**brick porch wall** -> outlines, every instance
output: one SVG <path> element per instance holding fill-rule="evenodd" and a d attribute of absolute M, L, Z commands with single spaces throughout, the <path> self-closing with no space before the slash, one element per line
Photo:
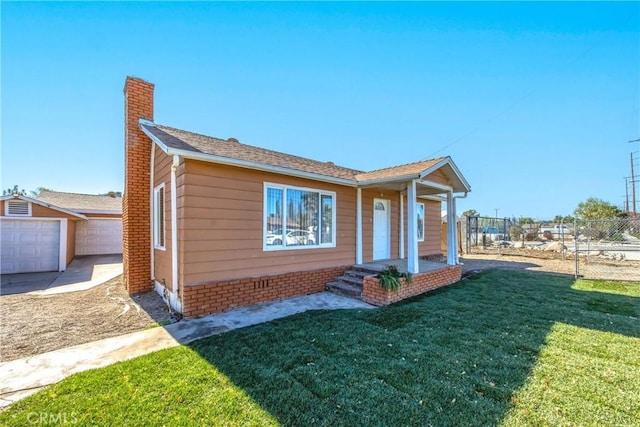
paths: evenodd
<path fill-rule="evenodd" d="M 413 275 L 411 284 L 406 283 L 402 278 L 402 283 L 398 291 L 387 291 L 381 288 L 379 284 L 379 280 L 374 276 L 365 276 L 363 286 L 363 300 L 370 304 L 380 306 L 388 305 L 398 301 L 418 295 L 445 286 L 458 282 L 461 278 L 462 268 L 461 264 L 454 266 L 446 266 L 440 269 Z"/>
<path fill-rule="evenodd" d="M 216 282 L 193 286 L 184 287 L 183 315 L 189 318 L 222 312 L 234 308 L 325 291 L 325 285 L 346 272 L 352 266 L 342 266 L 323 269 L 249 278 L 238 280 Z"/>

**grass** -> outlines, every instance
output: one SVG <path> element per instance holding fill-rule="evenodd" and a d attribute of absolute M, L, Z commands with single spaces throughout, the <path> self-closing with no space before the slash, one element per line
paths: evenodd
<path fill-rule="evenodd" d="M 29 425 L 29 414 L 71 414 L 78 425 L 249 425 L 441 426 L 496 425 L 512 426 L 541 425 L 640 425 L 640 284 L 592 281 L 514 271 L 494 270 L 471 277 L 453 286 L 378 310 L 310 312 L 198 341 L 187 347 L 168 349 L 102 369 L 77 374 L 15 404 L 0 415 L 0 425 Z"/>

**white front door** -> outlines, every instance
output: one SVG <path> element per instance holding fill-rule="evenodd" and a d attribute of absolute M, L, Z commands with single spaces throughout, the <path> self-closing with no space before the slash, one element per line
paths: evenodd
<path fill-rule="evenodd" d="M 7 219 L 3 217 L 0 222 L 1 260 L 0 274 L 5 274 L 34 272 L 59 271 L 60 236 L 60 220 Z"/>
<path fill-rule="evenodd" d="M 91 218 L 87 221 L 78 221 L 76 228 L 76 255 L 122 254 L 122 221 L 120 218 L 116 219 L 97 219 Z"/>
<path fill-rule="evenodd" d="M 374 199 L 373 230 L 373 260 L 390 259 L 390 205 L 389 200 L 381 199 Z"/>

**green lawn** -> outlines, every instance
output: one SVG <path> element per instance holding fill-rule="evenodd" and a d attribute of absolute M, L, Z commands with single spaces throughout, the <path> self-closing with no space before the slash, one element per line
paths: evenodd
<path fill-rule="evenodd" d="M 421 426 L 478 425 L 621 426 L 640 425 L 640 284 L 589 281 L 515 271 L 495 270 L 479 274 L 447 288 L 390 307 L 373 310 L 310 312 L 195 342 L 190 346 L 165 350 L 99 370 L 77 374 L 0 412 L 0 424 L 29 425 L 35 414 L 64 414 L 78 425 L 232 425 Z"/>

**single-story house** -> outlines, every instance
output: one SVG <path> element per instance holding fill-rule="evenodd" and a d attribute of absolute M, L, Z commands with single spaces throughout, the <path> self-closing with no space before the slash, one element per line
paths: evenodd
<path fill-rule="evenodd" d="M 444 157 L 366 172 L 244 144 L 233 138 L 221 139 L 154 123 L 154 85 L 139 78 L 127 77 L 125 85 L 125 189 L 123 197 L 123 260 L 126 287 L 131 294 L 146 292 L 154 288 L 168 299 L 174 309 L 189 317 L 223 311 L 229 308 L 323 291 L 327 284 L 354 266 L 378 260 L 403 259 L 415 279 L 420 273 L 421 259 L 440 255 L 441 227 L 441 203 L 446 200 L 451 218 L 455 218 L 455 198 L 464 196 L 472 189 L 451 158 Z M 460 279 L 455 220 L 446 232 L 448 242 L 447 263 L 429 279 L 450 283 Z"/>
<path fill-rule="evenodd" d="M 112 192 L 106 195 L 92 195 L 58 192 L 43 189 L 36 197 L 29 197 L 19 193 L 2 196 L 0 200 L 1 274 L 52 271 L 63 271 L 76 255 L 122 254 L 122 196 L 118 193 Z"/>

